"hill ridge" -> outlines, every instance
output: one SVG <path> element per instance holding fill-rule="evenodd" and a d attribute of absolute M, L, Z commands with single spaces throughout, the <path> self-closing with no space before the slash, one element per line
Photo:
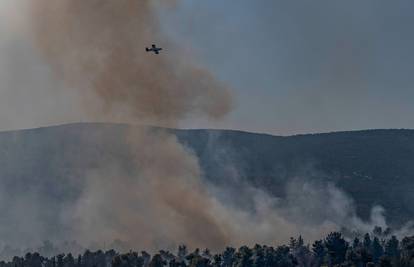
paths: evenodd
<path fill-rule="evenodd" d="M 383 129 L 287 136 L 277 136 L 229 130 L 199 129 L 188 130 L 182 129 L 169 129 L 185 147 L 192 151 L 197 158 L 206 182 L 231 189 L 235 192 L 240 189 L 240 184 L 247 183 L 261 189 L 278 198 L 284 198 L 287 184 L 296 177 L 327 183 L 334 183 L 354 200 L 358 214 L 363 218 L 369 218 L 372 206 L 377 205 L 383 206 L 391 223 L 400 225 L 414 218 L 414 182 L 414 130 L 406 129 Z M 0 189 L 3 193 L 0 206 L 3 217 L 15 216 L 8 208 L 18 196 L 25 196 L 29 192 L 36 192 L 40 202 L 52 203 L 50 210 L 44 210 L 40 214 L 45 221 L 56 222 L 56 211 L 64 208 L 66 203 L 74 200 L 79 194 L 78 184 L 73 181 L 82 181 L 89 172 L 98 169 L 102 160 L 109 159 L 128 172 L 136 169 L 127 144 L 122 137 L 129 124 L 83 123 L 72 123 L 63 125 L 24 130 L 0 132 Z M 8 220 L 0 220 L 0 226 Z"/>
<path fill-rule="evenodd" d="M 7 130 L 1 130 L 0 134 L 5 133 L 17 132 L 26 131 L 32 131 L 37 130 L 59 128 L 65 127 L 94 126 L 106 126 L 131 127 L 156 128 L 169 130 L 176 131 L 187 131 L 194 132 L 199 131 L 222 132 L 228 132 L 246 134 L 250 134 L 267 136 L 278 137 L 298 137 L 305 136 L 326 135 L 337 134 L 354 133 L 377 132 L 393 132 L 397 131 L 402 132 L 410 132 L 414 133 L 414 129 L 404 128 L 380 128 L 368 129 L 346 130 L 319 132 L 303 133 L 284 135 L 279 135 L 270 133 L 260 132 L 254 132 L 246 130 L 229 129 L 213 128 L 175 128 L 163 127 L 151 125 L 143 125 L 124 123 L 102 122 L 74 122 L 72 123 L 66 123 L 51 125 L 37 127 L 31 128 L 13 129 Z"/>

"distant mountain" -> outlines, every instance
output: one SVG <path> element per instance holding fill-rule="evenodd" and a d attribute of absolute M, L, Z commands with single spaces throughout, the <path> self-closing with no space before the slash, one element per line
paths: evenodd
<path fill-rule="evenodd" d="M 303 135 L 285 137 L 226 130 L 171 130 L 181 143 L 193 151 L 198 157 L 206 180 L 217 185 L 233 187 L 237 190 L 237 185 L 241 180 L 263 189 L 275 196 L 283 198 L 287 182 L 295 177 L 301 177 L 326 182 L 331 181 L 350 195 L 355 201 L 359 215 L 366 219 L 372 206 L 378 204 L 386 209 L 388 219 L 396 225 L 414 218 L 414 140 L 414 130 L 373 130 Z M 65 209 L 65 204 L 78 196 L 80 183 L 75 182 L 89 170 L 97 169 L 104 158 L 115 161 L 126 170 L 134 168 L 133 164 L 123 137 L 131 126 L 116 124 L 72 124 L 28 130 L 0 132 L 0 224 L 7 224 L 7 217 L 13 215 L 13 211 L 9 209 L 10 201 L 36 195 L 37 200 L 51 202 L 51 207 L 38 211 L 44 220 L 52 222 L 56 220 L 56 210 Z M 9 233 L 2 233 L 0 228 L 0 236 Z"/>

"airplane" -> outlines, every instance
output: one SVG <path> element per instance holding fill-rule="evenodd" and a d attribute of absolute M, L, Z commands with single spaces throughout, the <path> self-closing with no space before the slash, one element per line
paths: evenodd
<path fill-rule="evenodd" d="M 154 52 L 155 54 L 159 54 L 159 52 L 163 49 L 161 48 L 157 48 L 155 44 L 153 44 L 151 48 L 146 47 L 146 52 Z"/>

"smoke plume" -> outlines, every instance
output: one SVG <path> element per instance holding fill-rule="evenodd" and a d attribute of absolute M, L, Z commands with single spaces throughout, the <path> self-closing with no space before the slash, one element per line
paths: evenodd
<path fill-rule="evenodd" d="M 210 73 L 194 64 L 160 33 L 154 9 L 154 1 L 142 0 L 138 1 L 130 0 L 111 1 L 95 0 L 89 1 L 73 0 L 53 1 L 41 0 L 32 3 L 33 19 L 33 30 L 37 44 L 57 75 L 71 87 L 77 88 L 97 96 L 100 103 L 84 103 L 98 113 L 108 117 L 119 116 L 128 117 L 130 121 L 141 122 L 151 122 L 173 126 L 179 120 L 192 115 L 205 115 L 215 118 L 219 118 L 227 113 L 231 106 L 231 97 L 228 88 L 213 78 Z M 156 43 L 164 48 L 165 53 L 158 57 L 145 52 L 145 47 Z"/>
<path fill-rule="evenodd" d="M 213 212 L 214 202 L 201 183 L 201 175 L 196 158 L 188 151 L 179 145 L 175 137 L 162 132 L 155 133 L 139 130 L 131 130 L 127 138 L 132 138 L 130 145 L 137 171 L 131 174 L 114 164 L 108 163 L 87 175 L 86 189 L 70 215 L 69 221 L 75 218 L 71 223 L 78 234 L 78 239 L 84 244 L 95 242 L 104 243 L 116 239 L 120 239 L 135 248 L 161 249 L 166 247 L 175 248 L 181 241 L 193 246 L 218 248 L 230 243 L 225 229 Z"/>
<path fill-rule="evenodd" d="M 229 112 L 231 105 L 229 89 L 218 81 L 207 71 L 194 64 L 160 33 L 154 10 L 154 1 L 136 0 L 105 1 L 101 0 L 69 0 L 55 1 L 42 0 L 31 3 L 33 32 L 36 44 L 58 78 L 66 84 L 67 90 L 78 90 L 85 95 L 83 103 L 97 119 L 145 123 L 174 127 L 181 120 L 189 116 L 206 116 L 216 120 Z M 133 246 L 160 247 L 173 242 L 184 242 L 196 246 L 222 247 L 229 242 L 226 232 L 211 212 L 213 203 L 207 192 L 200 183 L 201 174 L 196 158 L 179 144 L 175 138 L 165 133 L 155 133 L 135 128 L 126 138 L 139 170 L 136 174 L 127 173 L 110 162 L 104 162 L 99 169 L 88 175 L 82 196 L 66 219 L 77 234 L 78 239 L 85 242 L 103 242 L 118 239 L 126 241 Z M 158 56 L 146 53 L 144 48 L 154 42 L 161 44 L 165 52 Z"/>
<path fill-rule="evenodd" d="M 208 247 L 212 249 L 220 249 L 227 245 L 237 245 L 259 243 L 274 244 L 285 242 L 292 236 L 301 234 L 308 238 L 317 238 L 329 231 L 339 229 L 344 223 L 365 229 L 370 225 L 356 218 L 354 206 L 348 197 L 333 187 L 320 188 L 301 182 L 287 189 L 288 202 L 284 202 L 248 185 L 239 186 L 250 204 L 248 209 L 232 204 L 232 192 L 224 188 L 215 188 L 204 183 L 197 157 L 189 150 L 178 142 L 175 136 L 163 130 L 130 127 L 126 135 L 112 137 L 128 144 L 124 154 L 133 159 L 133 166 L 126 166 L 116 159 L 118 155 L 98 157 L 99 163 L 85 173 L 81 173 L 66 183 L 79 190 L 79 196 L 73 202 L 65 203 L 65 209 L 60 210 L 58 222 L 45 223 L 37 210 L 49 215 L 47 207 L 52 207 L 37 189 L 42 187 L 42 182 L 17 202 L 6 192 L 0 192 L 0 208 L 14 211 L 7 220 L 7 229 L 0 224 L 0 233 L 8 233 L 5 240 L 32 246 L 50 237 L 49 230 L 55 229 L 55 240 L 76 239 L 85 247 L 94 242 L 101 246 L 117 239 L 125 241 L 129 249 L 147 249 L 174 248 L 181 242 L 193 247 Z M 174 127 L 182 120 L 192 116 L 205 116 L 212 119 L 218 119 L 224 116 L 231 110 L 232 100 L 229 88 L 217 80 L 206 70 L 198 66 L 160 31 L 155 12 L 158 6 L 151 0 L 37 0 L 30 2 L 30 31 L 33 35 L 35 46 L 48 64 L 55 80 L 63 83 L 55 90 L 61 90 L 79 95 L 79 106 L 85 117 L 103 121 L 132 123 Z M 145 52 L 145 47 L 155 42 L 164 48 L 163 53 L 157 56 Z M 300 216 L 306 213 L 309 206 L 313 207 L 316 222 Z M 25 229 L 20 234 L 9 230 L 17 224 Z M 79 153 L 77 157 L 78 162 L 87 161 L 86 156 Z M 100 138 L 91 133 L 85 133 L 85 139 Z M 23 215 L 34 219 L 29 226 Z M 306 197 L 298 198 L 302 195 L 295 190 L 307 192 Z M 376 221 L 382 212 L 377 212 L 373 217 Z M 226 203 L 219 195 L 226 195 Z M 65 161 L 65 152 L 61 156 Z M 328 213 L 318 214 L 322 210 Z"/>

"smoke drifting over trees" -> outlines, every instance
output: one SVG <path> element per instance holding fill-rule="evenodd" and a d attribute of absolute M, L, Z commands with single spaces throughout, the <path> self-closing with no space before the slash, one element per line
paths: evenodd
<path fill-rule="evenodd" d="M 290 239 L 289 245 L 273 246 L 255 244 L 254 247 L 242 246 L 237 249 L 233 247 L 228 247 L 218 253 L 212 252 L 207 248 L 202 251 L 198 248 L 191 252 L 185 245 L 179 245 L 177 253 L 162 250 L 152 255 L 142 250 L 140 254 L 132 251 L 122 254 L 112 249 L 105 251 L 99 250 L 95 252 L 88 250 L 75 256 L 71 253 L 51 254 L 56 252 L 52 244 L 45 244 L 41 249 L 41 253 L 27 252 L 24 257 L 15 256 L 11 261 L 0 261 L 0 267 L 38 267 L 42 266 L 55 267 L 159 267 L 167 266 L 180 267 L 259 267 L 276 266 L 295 267 L 346 266 L 395 266 L 410 267 L 414 265 L 414 236 L 404 238 L 400 241 L 394 236 L 390 236 L 379 227 L 375 227 L 373 233 L 355 237 L 351 242 L 347 241 L 340 232 L 331 232 L 322 239 L 315 241 L 311 244 L 306 244 L 301 236 Z"/>
<path fill-rule="evenodd" d="M 327 232 L 340 228 L 344 220 L 355 229 L 364 229 L 371 225 L 358 219 L 351 201 L 341 192 L 333 187 L 316 187 L 301 182 L 292 188 L 310 193 L 308 198 L 294 198 L 289 206 L 281 206 L 278 200 L 247 184 L 243 190 L 253 209 L 246 210 L 221 201 L 218 195 L 227 193 L 226 189 L 212 188 L 204 184 L 200 178 L 203 174 L 193 153 L 177 141 L 175 136 L 161 130 L 156 131 L 131 127 L 126 135 L 112 137 L 121 138 L 130 145 L 126 153 L 132 155 L 135 170 L 125 167 L 112 158 L 103 157 L 96 167 L 72 179 L 72 183 L 78 185 L 81 190 L 79 198 L 67 205 L 60 215 L 65 224 L 65 235 L 58 238 L 76 239 L 84 245 L 92 243 L 104 244 L 116 239 L 124 240 L 130 248 L 147 248 L 152 250 L 175 246 L 179 243 L 214 249 L 222 249 L 227 245 L 251 244 L 257 242 L 267 243 L 285 241 L 291 236 L 301 233 L 311 238 L 316 238 Z M 115 1 L 99 0 L 36 0 L 26 4 L 30 7 L 30 30 L 36 47 L 53 74 L 53 79 L 63 83 L 56 89 L 77 94 L 79 100 L 73 108 L 81 107 L 84 117 L 100 120 L 174 127 L 184 118 L 203 116 L 214 119 L 219 119 L 229 113 L 233 104 L 230 90 L 207 71 L 197 66 L 184 54 L 160 33 L 154 12 L 155 4 L 149 0 L 119 0 Z M 325 219 L 322 225 L 307 224 L 307 219 L 297 215 L 311 203 L 318 205 L 328 205 L 332 218 Z M 15 218 L 25 221 L 24 212 L 30 206 L 33 213 L 38 208 L 47 208 L 47 203 L 37 206 L 37 198 L 33 197 L 8 207 L 17 211 Z M 145 52 L 144 47 L 156 41 L 166 48 L 166 53 L 156 57 Z M 26 246 L 39 240 L 25 240 L 23 236 L 14 236 L 9 230 L 11 240 Z M 32 225 L 34 231 L 44 223 L 40 219 Z M 79 153 L 79 162 L 85 159 Z M 288 191 L 294 197 L 296 192 Z M 48 239 L 46 235 L 37 238 Z"/>
<path fill-rule="evenodd" d="M 67 90 L 80 90 L 85 96 L 83 104 L 98 117 L 111 120 L 118 118 L 136 123 L 150 123 L 158 125 L 176 126 L 180 120 L 189 116 L 198 115 L 219 118 L 229 112 L 231 105 L 229 89 L 213 78 L 209 72 L 194 65 L 160 34 L 151 1 L 122 0 L 118 1 L 97 1 L 67 0 L 50 2 L 41 0 L 31 3 L 33 32 L 38 46 L 58 78 L 66 83 Z M 158 242 L 167 242 L 171 240 L 185 240 L 197 245 L 206 244 L 214 247 L 223 246 L 229 241 L 224 230 L 211 212 L 212 201 L 200 183 L 200 172 L 196 159 L 168 134 L 155 134 L 142 130 L 130 131 L 127 141 L 139 167 L 139 173 L 132 175 L 107 162 L 99 169 L 90 175 L 83 195 L 74 210 L 75 226 L 79 235 L 88 241 L 103 241 L 118 238 L 128 241 L 132 244 L 143 244 L 154 246 Z M 144 47 L 156 41 L 168 46 L 166 55 L 155 57 L 145 53 Z M 198 227 L 209 230 L 199 232 Z"/>

